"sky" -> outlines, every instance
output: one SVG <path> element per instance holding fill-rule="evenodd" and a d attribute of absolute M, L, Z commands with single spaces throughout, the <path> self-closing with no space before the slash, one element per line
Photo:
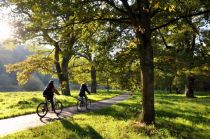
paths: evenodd
<path fill-rule="evenodd" d="M 8 23 L 1 20 L 0 21 L 0 41 L 3 41 L 10 38 L 12 34 L 12 30 L 9 24 Z"/>
<path fill-rule="evenodd" d="M 12 34 L 12 28 L 9 24 L 8 17 L 8 10 L 1 8 L 0 15 L 0 42 L 1 42 L 5 40 L 10 38 Z"/>

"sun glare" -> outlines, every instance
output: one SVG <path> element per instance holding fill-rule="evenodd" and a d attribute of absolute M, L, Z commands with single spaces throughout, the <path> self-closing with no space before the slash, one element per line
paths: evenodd
<path fill-rule="evenodd" d="M 12 30 L 10 26 L 9 25 L 9 24 L 2 22 L 0 22 L 0 41 L 3 41 L 10 38 L 12 34 Z"/>

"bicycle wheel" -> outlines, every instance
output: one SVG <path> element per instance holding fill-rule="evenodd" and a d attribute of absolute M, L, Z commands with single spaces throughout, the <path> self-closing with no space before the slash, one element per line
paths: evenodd
<path fill-rule="evenodd" d="M 86 102 L 86 109 L 89 110 L 91 109 L 91 101 L 88 99 Z"/>
<path fill-rule="evenodd" d="M 60 114 L 62 112 L 63 106 L 61 102 L 55 102 L 54 109 L 54 111 L 56 114 Z"/>
<path fill-rule="evenodd" d="M 84 101 L 83 104 L 81 100 L 77 100 L 77 105 L 76 105 L 78 113 L 79 112 L 84 111 L 85 107 Z"/>
<path fill-rule="evenodd" d="M 40 103 L 37 107 L 37 108 L 36 112 L 38 116 L 42 118 L 43 117 L 47 114 L 48 110 L 47 104 L 45 103 Z"/>

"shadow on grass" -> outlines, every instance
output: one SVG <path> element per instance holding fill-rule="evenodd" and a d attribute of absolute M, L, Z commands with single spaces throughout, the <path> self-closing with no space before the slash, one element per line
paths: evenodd
<path fill-rule="evenodd" d="M 170 112 L 162 110 L 156 110 L 156 113 L 157 117 L 167 118 L 174 119 L 179 117 L 180 118 L 187 119 L 185 120 L 191 121 L 191 122 L 196 124 L 197 123 L 204 123 L 206 125 L 210 126 L 210 119 L 208 118 L 206 118 L 201 115 L 198 114 L 200 113 L 186 113 L 185 111 L 179 110 L 174 110 L 175 112 L 170 111 Z"/>
<path fill-rule="evenodd" d="M 91 115 L 111 116 L 116 119 L 119 120 L 126 120 L 134 118 L 139 115 L 140 111 L 140 109 L 139 104 L 132 104 L 132 105 L 124 103 L 119 103 L 117 104 L 116 104 L 112 107 L 108 107 L 102 108 L 97 110 L 90 114 L 93 114 Z"/>
<path fill-rule="evenodd" d="M 201 104 L 207 103 L 210 104 L 209 98 L 210 100 L 210 94 L 204 93 L 206 94 L 198 94 L 197 93 L 196 98 L 187 98 L 186 96 L 174 94 L 155 94 L 155 98 L 158 102 L 162 100 L 165 100 L 173 102 L 187 101 L 194 102 Z"/>
<path fill-rule="evenodd" d="M 158 103 L 162 105 L 175 105 L 176 102 L 172 101 L 174 102 L 171 102 L 163 100 L 159 100 L 155 103 L 159 104 Z"/>
<path fill-rule="evenodd" d="M 187 97 L 188 101 L 198 103 L 196 104 L 206 105 L 210 105 L 210 100 L 209 102 L 210 98 L 210 97 L 199 97 L 199 96 L 196 98 L 188 98 Z"/>
<path fill-rule="evenodd" d="M 83 137 L 88 138 L 103 139 L 101 135 L 93 128 L 90 126 L 89 125 L 84 128 L 83 128 L 79 125 L 77 123 L 73 123 L 65 119 L 61 119 L 60 121 L 65 129 L 69 130 L 76 133 L 79 137 L 83 138 L 85 138 Z"/>
<path fill-rule="evenodd" d="M 183 99 L 187 98 L 180 95 L 166 95 L 168 94 L 164 95 L 158 95 L 160 94 L 156 95 L 155 96 L 155 100 L 159 101 L 160 100 L 165 100 L 173 102 L 177 102 L 175 101 Z"/>
<path fill-rule="evenodd" d="M 210 126 L 210 119 L 209 119 L 204 116 L 199 114 L 196 110 L 193 112 L 187 112 L 182 110 L 178 108 L 172 108 L 172 110 L 170 111 L 159 109 L 156 110 L 156 114 L 159 120 L 156 122 L 158 123 L 156 126 L 158 132 L 163 132 L 161 133 L 155 133 L 154 137 L 155 136 L 160 136 L 160 138 L 164 138 L 164 135 L 162 136 L 163 133 L 168 137 L 167 133 L 164 133 L 165 129 L 171 136 L 175 137 L 187 139 L 192 138 L 209 138 L 210 136 L 208 133 L 210 131 L 205 131 L 202 127 L 196 126 L 193 125 L 199 124 L 207 126 Z M 141 108 L 140 104 L 135 104 L 119 103 L 112 107 L 110 107 L 104 108 L 96 111 L 90 114 L 95 115 L 110 116 L 118 120 L 128 120 L 132 119 L 139 120 L 136 118 L 140 116 Z M 186 125 L 181 123 L 177 123 L 173 122 L 173 119 L 175 119 L 178 118 L 192 122 L 189 126 L 186 122 Z M 174 103 L 165 101 L 166 106 L 167 105 L 174 105 Z M 142 128 L 138 129 L 142 131 Z M 170 119 L 172 120 L 167 120 Z"/>
<path fill-rule="evenodd" d="M 194 126 L 190 126 L 179 123 L 175 123 L 171 121 L 165 120 L 161 121 L 160 123 L 156 124 L 156 128 L 160 131 L 167 130 L 169 131 L 171 137 L 173 137 L 185 139 L 202 139 L 209 138 L 210 136 L 208 135 L 208 131 L 204 131 L 204 130 Z M 163 137 L 164 139 L 164 135 L 160 134 L 162 139 Z"/>

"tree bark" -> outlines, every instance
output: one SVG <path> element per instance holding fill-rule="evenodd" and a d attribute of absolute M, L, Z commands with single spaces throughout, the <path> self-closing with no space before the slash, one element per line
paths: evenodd
<path fill-rule="evenodd" d="M 169 92 L 172 93 L 173 89 L 173 84 L 174 76 L 172 76 L 170 81 L 169 88 Z"/>
<path fill-rule="evenodd" d="M 145 38 L 141 41 L 143 41 L 143 46 L 140 47 L 141 55 L 140 54 L 141 70 L 141 74 L 142 92 L 143 99 L 142 102 L 142 107 L 141 122 L 148 124 L 156 123 L 155 122 L 155 118 L 154 99 L 154 73 L 153 56 L 152 47 L 150 42 L 150 38 Z"/>
<path fill-rule="evenodd" d="M 151 23 L 149 13 L 145 12 L 141 14 L 138 21 L 140 21 L 138 25 L 137 31 L 136 33 L 139 40 L 139 44 L 138 45 L 140 52 L 140 58 L 141 74 L 142 94 L 143 98 L 142 99 L 142 105 L 141 122 L 147 124 L 151 124 L 155 123 L 155 118 L 154 99 L 154 72 L 153 53 L 153 48 L 151 42 Z"/>
<path fill-rule="evenodd" d="M 55 49 L 54 61 L 57 73 L 58 78 L 61 86 L 61 93 L 65 95 L 71 95 L 70 92 L 69 84 L 68 75 L 68 62 L 69 60 L 64 57 L 62 63 L 62 64 L 61 66 L 59 61 L 60 61 L 59 55 L 60 53 L 59 45 L 57 45 L 56 44 Z"/>
<path fill-rule="evenodd" d="M 185 86 L 185 93 L 186 97 L 192 98 L 196 97 L 194 95 L 194 81 L 195 79 L 193 75 L 191 75 L 187 77 L 187 84 Z"/>
<path fill-rule="evenodd" d="M 91 91 L 92 93 L 96 93 L 97 91 L 96 92 L 97 87 L 96 74 L 96 70 L 94 66 L 92 64 L 91 67 Z"/>
<path fill-rule="evenodd" d="M 195 78 L 192 74 L 187 76 L 187 81 L 185 87 L 185 93 L 186 97 L 195 98 L 194 93 L 194 82 Z M 196 35 L 194 34 L 192 35 L 191 46 L 189 48 L 189 52 L 188 52 L 190 56 L 190 62 L 189 66 L 191 70 L 192 69 L 194 64 L 194 55 L 195 45 Z M 190 21 L 192 25 L 192 18 Z"/>
<path fill-rule="evenodd" d="M 72 94 L 70 92 L 69 79 L 68 64 L 71 56 L 69 53 L 68 56 L 64 56 L 62 62 L 62 77 L 60 81 L 61 83 L 61 89 L 63 94 L 69 96 Z"/>

